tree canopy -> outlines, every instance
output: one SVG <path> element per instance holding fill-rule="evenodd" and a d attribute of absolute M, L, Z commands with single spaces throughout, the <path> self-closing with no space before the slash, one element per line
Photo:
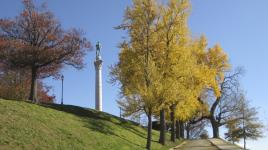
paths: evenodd
<path fill-rule="evenodd" d="M 52 13 L 45 8 L 39 8 L 35 6 L 32 0 L 23 0 L 24 8 L 22 12 L 18 16 L 13 19 L 0 19 L 0 63 L 12 68 L 28 68 L 31 72 L 31 91 L 29 100 L 36 101 L 36 82 L 37 78 L 42 78 L 58 74 L 60 70 L 65 64 L 70 65 L 78 69 L 83 67 L 83 57 L 90 46 L 89 42 L 82 36 L 83 32 L 74 28 L 69 30 L 64 30 L 59 22 Z"/>
<path fill-rule="evenodd" d="M 125 113 L 130 115 L 139 111 L 145 112 L 148 117 L 148 135 L 147 148 L 150 148 L 150 122 L 152 114 L 158 115 L 159 110 L 170 109 L 173 124 L 172 128 L 174 132 L 175 121 L 174 117 L 181 120 L 187 120 L 195 113 L 199 106 L 198 98 L 204 89 L 209 88 L 213 88 L 217 96 L 221 94 L 217 83 L 223 79 L 223 72 L 229 68 L 228 60 L 227 56 L 219 45 L 212 48 L 208 48 L 204 36 L 196 40 L 192 39 L 187 24 L 187 20 L 190 8 L 189 0 L 170 0 L 167 5 L 163 5 L 154 0 L 133 0 L 133 5 L 126 9 L 124 20 L 122 24 L 116 28 L 128 31 L 129 40 L 124 40 L 120 45 L 121 51 L 119 55 L 119 62 L 113 68 L 111 73 L 114 81 L 119 81 L 121 88 L 121 93 L 122 97 L 118 104 L 124 109 Z M 172 133 L 173 141 L 175 136 Z"/>

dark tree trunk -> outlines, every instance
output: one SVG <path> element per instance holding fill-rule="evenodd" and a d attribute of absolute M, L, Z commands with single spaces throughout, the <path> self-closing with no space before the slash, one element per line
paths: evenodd
<path fill-rule="evenodd" d="M 147 150 L 151 150 L 151 146 L 152 132 L 152 110 L 149 110 L 148 115 L 148 121 L 147 136 L 147 141 L 146 148 Z"/>
<path fill-rule="evenodd" d="M 180 123 L 180 134 L 181 134 L 180 136 L 183 140 L 184 136 L 184 125 L 183 121 L 178 122 Z"/>
<path fill-rule="evenodd" d="M 179 139 L 180 139 L 180 125 L 178 120 L 176 120 L 176 138 Z"/>
<path fill-rule="evenodd" d="M 171 121 L 171 141 L 174 142 L 175 142 L 175 105 L 173 105 L 170 107 L 171 111 L 170 113 Z"/>
<path fill-rule="evenodd" d="M 211 123 L 213 131 L 213 138 L 219 138 L 219 127 L 217 123 L 214 119 L 211 119 Z"/>
<path fill-rule="evenodd" d="M 244 141 L 244 150 L 246 150 L 246 139 L 245 135 L 243 139 Z"/>
<path fill-rule="evenodd" d="M 215 117 L 214 119 L 214 114 L 217 107 L 221 99 L 220 98 L 219 96 L 213 104 L 210 110 L 210 121 L 212 126 L 213 132 L 213 138 L 219 138 L 219 124 L 217 123 Z"/>
<path fill-rule="evenodd" d="M 186 134 L 188 135 L 186 135 L 188 140 L 189 138 L 190 140 L 190 124 L 187 124 L 186 129 Z"/>
<path fill-rule="evenodd" d="M 33 67 L 31 70 L 31 86 L 29 100 L 31 100 L 33 102 L 37 102 L 37 69 Z"/>
<path fill-rule="evenodd" d="M 159 143 L 163 145 L 165 145 L 165 134 L 166 126 L 165 115 L 165 111 L 166 110 L 162 109 L 160 111 L 160 132 Z"/>

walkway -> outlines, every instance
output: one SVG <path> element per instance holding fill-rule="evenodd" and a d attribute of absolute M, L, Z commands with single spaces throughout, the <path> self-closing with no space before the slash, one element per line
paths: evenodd
<path fill-rule="evenodd" d="M 201 140 L 187 140 L 183 142 L 183 143 L 176 147 L 170 150 L 243 150 L 239 146 L 229 143 L 221 139 L 203 139 Z"/>

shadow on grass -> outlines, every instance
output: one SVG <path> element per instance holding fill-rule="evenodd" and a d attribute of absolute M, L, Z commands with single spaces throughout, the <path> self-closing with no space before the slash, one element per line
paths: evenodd
<path fill-rule="evenodd" d="M 143 146 L 133 142 L 134 141 L 131 141 L 127 139 L 127 135 L 125 136 L 119 135 L 115 133 L 113 128 L 112 127 L 112 126 L 106 124 L 105 122 L 96 120 L 97 121 L 91 121 L 91 122 L 87 120 L 83 120 L 86 122 L 86 126 L 84 126 L 95 131 L 99 132 L 108 136 L 115 136 L 127 142 L 128 143 L 130 143 L 139 147 L 144 148 Z"/>
<path fill-rule="evenodd" d="M 145 148 L 145 147 L 127 139 L 127 135 L 125 136 L 119 135 L 114 132 L 114 130 L 111 125 L 108 125 L 108 123 L 109 122 L 126 130 L 142 138 L 146 139 L 143 132 L 134 127 L 139 125 L 138 124 L 134 122 L 123 119 L 104 112 L 100 112 L 95 110 L 85 108 L 77 106 L 70 105 L 50 104 L 46 104 L 42 103 L 44 104 L 40 104 L 41 106 L 72 114 L 77 116 L 82 117 L 82 119 L 85 123 L 85 127 L 86 127 L 94 131 L 96 131 L 106 135 L 110 135 L 115 136 L 127 142 L 140 147 Z M 104 121 L 108 121 L 108 122 L 106 122 Z"/>
<path fill-rule="evenodd" d="M 40 104 L 41 106 L 49 108 L 56 109 L 56 110 L 66 112 L 80 117 L 84 117 L 98 119 L 104 120 L 111 121 L 112 116 L 106 113 L 104 113 L 90 109 L 87 109 L 82 107 L 70 105 L 51 104 L 47 104 L 43 103 L 44 104 Z"/>
<path fill-rule="evenodd" d="M 105 124 L 103 121 L 107 121 L 128 131 L 144 139 L 147 139 L 146 135 L 141 130 L 136 127 L 140 125 L 138 123 L 121 118 L 107 113 L 81 107 L 72 105 L 65 105 L 46 103 L 42 103 L 38 105 L 40 106 L 68 113 L 81 117 L 82 117 L 86 125 L 86 127 L 104 134 L 109 135 L 113 135 L 118 137 L 126 141 L 136 145 L 141 146 L 126 139 L 126 138 L 116 134 L 113 130 L 110 125 Z M 19 100 L 6 100 L 8 101 L 27 102 L 25 103 L 33 104 L 31 101 Z M 158 142 L 153 140 L 152 140 L 154 142 Z M 2 99 L 0 100 L 4 100 L 6 99 Z M 143 129 L 146 130 L 146 128 Z M 93 119 L 95 120 L 90 120 Z"/>
<path fill-rule="evenodd" d="M 144 139 L 148 139 L 146 137 L 146 128 L 140 126 L 139 128 L 138 128 L 139 124 L 135 122 L 118 117 L 107 113 L 81 107 L 77 106 L 69 105 L 65 105 L 46 103 L 42 103 L 37 105 L 47 108 L 53 109 L 55 110 L 64 112 L 81 117 L 82 121 L 85 123 L 85 127 L 86 127 L 94 131 L 100 132 L 100 133 L 108 135 L 112 135 L 117 137 L 127 142 L 145 149 L 144 145 L 140 145 L 129 140 L 127 136 L 129 135 L 120 135 L 113 131 L 112 126 L 104 122 L 106 121 L 126 130 Z M 12 100 L 0 99 L 0 100 L 11 101 L 21 102 L 31 104 L 35 104 L 30 101 L 20 100 Z M 145 132 L 142 132 L 143 129 L 139 129 L 140 128 L 144 128 Z M 152 142 L 157 142 L 158 144 L 158 141 L 152 140 Z"/>

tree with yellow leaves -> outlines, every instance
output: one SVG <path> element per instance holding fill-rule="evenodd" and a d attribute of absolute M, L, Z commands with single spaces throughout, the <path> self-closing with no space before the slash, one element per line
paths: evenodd
<path fill-rule="evenodd" d="M 201 94 L 203 90 L 210 87 L 214 89 L 217 96 L 219 93 L 219 89 L 216 80 L 222 78 L 222 68 L 228 67 L 226 55 L 221 50 L 218 46 L 214 48 L 207 50 L 205 37 L 201 37 L 198 41 L 193 41 L 190 37 L 189 31 L 187 25 L 187 21 L 190 5 L 188 0 L 169 0 L 167 7 L 162 7 L 161 11 L 158 36 L 159 40 L 159 45 L 157 55 L 158 55 L 156 63 L 161 71 L 163 80 L 161 80 L 162 86 L 161 90 L 162 95 L 158 96 L 158 99 L 161 111 L 160 112 L 160 120 L 161 128 L 159 141 L 164 145 L 164 135 L 165 124 L 164 109 L 170 109 L 171 127 L 171 141 L 175 141 L 175 117 L 181 121 L 185 121 L 193 116 L 200 105 L 197 99 Z"/>
<path fill-rule="evenodd" d="M 191 122 L 197 122 L 202 120 L 203 119 L 209 119 L 211 122 L 213 129 L 213 137 L 217 138 L 219 135 L 219 128 L 218 130 L 219 125 L 217 123 L 215 115 L 214 115 L 216 108 L 220 102 L 225 93 L 224 88 L 226 87 L 222 84 L 226 84 L 225 79 L 226 79 L 225 74 L 230 68 L 229 60 L 228 59 L 227 55 L 219 45 L 216 45 L 212 48 L 207 48 L 207 44 L 206 40 L 204 36 L 202 36 L 196 43 L 195 45 L 197 62 L 200 64 L 200 76 L 198 77 L 204 81 L 205 85 L 201 91 L 202 92 L 206 92 L 208 91 L 213 95 L 214 99 L 211 106 L 208 105 L 206 101 L 205 101 L 200 97 L 197 99 L 201 109 L 197 110 L 201 112 L 202 117 L 199 118 Z M 195 111 L 194 113 L 192 117 L 196 117 L 194 114 L 198 114 Z"/>
<path fill-rule="evenodd" d="M 213 62 L 217 63 L 218 59 L 213 57 L 221 56 L 217 48 L 215 52 L 211 50 L 207 50 L 203 38 L 197 41 L 191 40 L 187 24 L 187 19 L 190 7 L 188 0 L 169 0 L 168 5 L 160 5 L 154 0 L 133 0 L 133 6 L 126 9 L 124 21 L 117 29 L 128 30 L 129 39 L 122 42 L 120 45 L 121 50 L 119 58 L 119 63 L 114 66 L 111 73 L 114 81 L 119 81 L 121 88 L 121 92 L 122 98 L 118 102 L 120 106 L 125 112 L 128 115 L 141 111 L 145 112 L 148 117 L 147 149 L 150 149 L 151 145 L 152 114 L 158 116 L 160 110 L 160 117 L 162 128 L 160 135 L 160 143 L 164 144 L 165 140 L 165 110 L 170 111 L 170 116 L 172 123 L 171 141 L 175 141 L 175 124 L 176 118 L 183 121 L 189 119 L 195 112 L 199 106 L 198 98 L 204 88 L 210 87 L 217 88 L 215 81 L 217 77 L 221 75 L 217 64 L 213 64 Z M 223 59 L 219 61 L 225 62 Z"/>
<path fill-rule="evenodd" d="M 112 74 L 115 80 L 119 81 L 121 86 L 122 98 L 119 104 L 126 111 L 134 112 L 140 109 L 145 112 L 148 117 L 148 122 L 147 143 L 146 148 L 151 149 L 152 116 L 154 112 L 158 107 L 158 103 L 155 96 L 158 95 L 158 89 L 162 87 L 160 83 L 159 71 L 157 68 L 155 61 L 156 59 L 155 52 L 158 46 L 157 37 L 157 21 L 159 17 L 159 5 L 153 0 L 133 0 L 133 6 L 127 8 L 125 15 L 124 21 L 122 25 L 117 28 L 127 30 L 129 35 L 130 39 L 129 41 L 123 41 L 120 46 L 121 50 L 119 58 L 119 63 L 115 65 L 113 69 Z"/>
<path fill-rule="evenodd" d="M 185 78 L 187 78 L 191 68 L 191 61 L 190 52 L 187 48 L 189 39 L 189 33 L 187 25 L 187 19 L 189 12 L 190 6 L 188 0 L 170 0 L 167 5 L 161 7 L 161 18 L 158 25 L 159 32 L 158 33 L 159 46 L 156 54 L 158 58 L 156 62 L 158 67 L 161 72 L 161 82 L 162 84 L 161 93 L 158 97 L 160 113 L 160 135 L 159 142 L 164 145 L 165 143 L 165 111 L 169 109 L 170 106 L 177 97 L 178 89 L 184 89 L 179 87 Z M 175 129 L 172 125 L 172 131 L 171 140 L 175 142 L 174 131 Z M 184 93 L 184 90 L 179 92 Z"/>
<path fill-rule="evenodd" d="M 195 61 L 192 64 L 192 71 L 185 82 L 186 88 L 184 92 L 185 98 L 184 100 L 177 101 L 176 105 L 175 114 L 176 119 L 180 120 L 180 122 L 184 122 L 191 119 L 201 109 L 205 105 L 200 103 L 200 97 L 205 90 L 210 89 L 215 93 L 215 97 L 219 97 L 221 93 L 221 89 L 219 86 L 219 82 L 223 82 L 222 81 L 224 77 L 224 72 L 229 69 L 228 57 L 221 48 L 217 45 L 214 47 L 208 49 L 205 37 L 201 35 L 201 38 L 193 42 L 191 46 L 192 56 L 192 61 Z"/>

